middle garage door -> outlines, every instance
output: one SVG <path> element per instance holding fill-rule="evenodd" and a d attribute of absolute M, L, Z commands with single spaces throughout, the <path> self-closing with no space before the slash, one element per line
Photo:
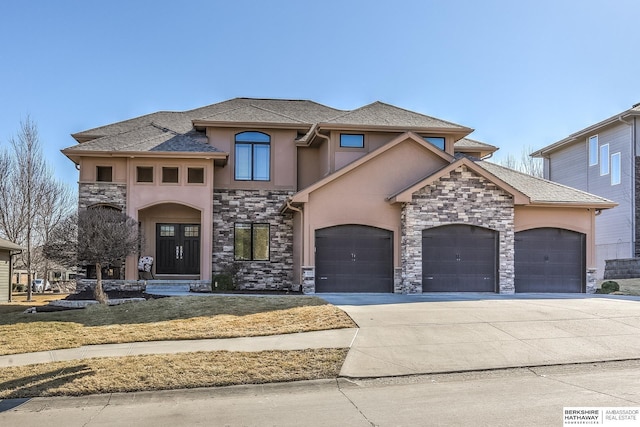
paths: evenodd
<path fill-rule="evenodd" d="M 316 292 L 364 292 L 387 293 L 393 291 L 393 232 L 378 228 L 359 225 L 343 225 L 316 230 Z"/>
<path fill-rule="evenodd" d="M 476 226 L 456 224 L 444 226 L 423 230 L 422 245 L 422 259 L 423 269 L 422 276 L 423 292 L 496 292 L 497 276 L 498 232 Z"/>

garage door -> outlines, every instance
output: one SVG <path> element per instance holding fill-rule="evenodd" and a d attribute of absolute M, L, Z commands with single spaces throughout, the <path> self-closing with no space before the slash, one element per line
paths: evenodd
<path fill-rule="evenodd" d="M 566 292 L 573 293 L 584 292 L 584 288 L 586 272 L 585 260 L 586 256 L 585 234 L 557 228 L 540 228 L 515 233 L 515 292 Z"/>
<path fill-rule="evenodd" d="M 498 232 L 484 228 L 467 225 L 449 225 L 424 230 L 422 239 L 423 269 L 422 279 L 423 287 L 423 292 L 496 292 L 497 274 Z"/>
<path fill-rule="evenodd" d="M 358 225 L 345 225 L 316 230 L 316 292 L 393 292 L 393 232 L 377 228 Z"/>

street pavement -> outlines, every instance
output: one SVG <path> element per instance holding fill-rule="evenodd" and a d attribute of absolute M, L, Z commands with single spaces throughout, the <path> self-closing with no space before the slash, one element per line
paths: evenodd
<path fill-rule="evenodd" d="M 640 408 L 640 361 L 606 363 L 460 373 L 363 380 L 340 379 L 254 386 L 238 386 L 218 388 L 52 398 L 38 398 L 0 402 L 0 426 L 40 427 L 45 424 L 70 427 L 134 426 L 138 427 L 213 426 L 510 426 L 562 426 L 564 407 L 613 407 Z M 634 426 L 637 422 L 619 425 Z"/>
<path fill-rule="evenodd" d="M 48 420 L 64 420 L 64 426 L 137 425 L 422 425 L 560 425 L 562 406 L 640 406 L 640 298 L 573 295 L 521 295 L 507 296 L 483 294 L 389 295 L 322 294 L 323 298 L 345 310 L 359 325 L 359 329 L 255 339 L 221 340 L 197 344 L 252 351 L 279 344 L 287 349 L 330 346 L 351 346 L 339 380 L 196 390 L 103 395 L 74 398 L 42 398 L 0 401 L 0 425 L 40 425 Z M 184 351 L 185 342 L 163 342 L 140 347 L 124 346 L 102 350 L 133 354 Z M 86 348 L 67 357 L 95 357 L 96 352 Z"/>

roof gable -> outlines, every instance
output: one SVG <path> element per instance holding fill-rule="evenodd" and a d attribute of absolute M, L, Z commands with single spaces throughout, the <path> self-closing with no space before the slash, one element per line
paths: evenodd
<path fill-rule="evenodd" d="M 529 200 L 527 196 L 503 180 L 491 174 L 487 171 L 468 158 L 463 157 L 446 166 L 436 173 L 424 178 L 407 188 L 388 198 L 389 202 L 393 203 L 410 202 L 413 194 L 428 185 L 436 181 L 442 177 L 447 176 L 453 171 L 463 165 L 476 174 L 486 179 L 513 196 L 515 204 L 528 204 Z"/>
<path fill-rule="evenodd" d="M 453 157 L 429 143 L 419 136 L 412 132 L 406 132 L 379 148 L 352 162 L 328 176 L 293 195 L 290 202 L 295 203 L 304 203 L 308 201 L 309 194 L 318 189 L 336 180 L 364 164 L 381 155 L 396 146 L 406 141 L 411 141 L 419 145 L 437 156 L 447 162 L 454 161 Z"/>

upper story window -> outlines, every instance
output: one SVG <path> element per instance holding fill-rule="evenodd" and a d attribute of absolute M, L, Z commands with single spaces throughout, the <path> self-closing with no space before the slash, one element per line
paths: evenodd
<path fill-rule="evenodd" d="M 270 181 L 270 136 L 261 132 L 249 131 L 236 134 L 235 139 L 235 180 Z"/>
<path fill-rule="evenodd" d="M 178 183 L 179 181 L 179 171 L 178 167 L 163 167 L 162 170 L 162 182 L 165 183 Z"/>
<path fill-rule="evenodd" d="M 355 148 L 364 148 L 364 134 L 340 134 L 340 147 Z"/>
<path fill-rule="evenodd" d="M 598 135 L 595 135 L 588 138 L 589 160 L 589 166 L 593 166 L 598 164 Z"/>
<path fill-rule="evenodd" d="M 97 166 L 96 169 L 96 181 L 101 182 L 112 182 L 112 167 L 110 166 Z"/>
<path fill-rule="evenodd" d="M 621 183 L 621 153 L 619 152 L 611 155 L 611 185 L 617 185 Z"/>
<path fill-rule="evenodd" d="M 609 173 L 609 144 L 605 144 L 600 147 L 600 174 L 601 176 L 610 174 Z"/>
<path fill-rule="evenodd" d="M 142 166 L 138 166 L 136 169 L 136 181 L 140 183 L 152 183 L 153 181 L 153 167 Z"/>
<path fill-rule="evenodd" d="M 440 149 L 444 151 L 445 147 L 445 138 L 443 137 L 438 137 L 426 136 L 425 135 L 424 140 L 430 143 Z"/>

